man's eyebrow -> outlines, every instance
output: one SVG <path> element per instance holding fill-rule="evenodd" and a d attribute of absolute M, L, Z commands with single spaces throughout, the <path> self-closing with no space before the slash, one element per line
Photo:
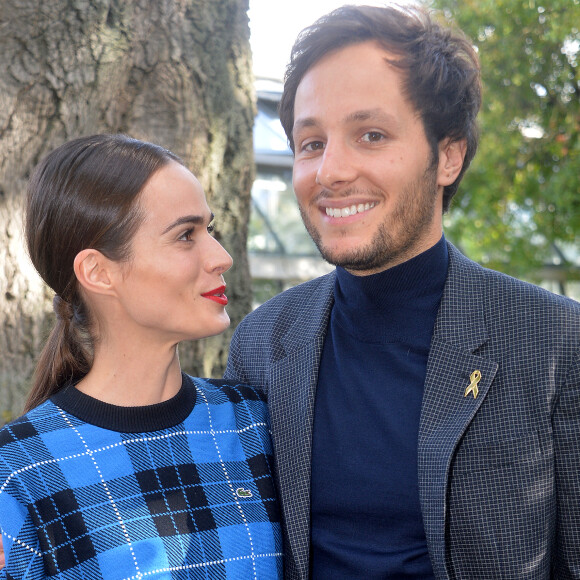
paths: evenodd
<path fill-rule="evenodd" d="M 393 125 L 398 123 L 397 119 L 394 115 L 390 114 L 379 108 L 373 109 L 365 109 L 353 112 L 347 115 L 344 119 L 345 124 L 366 121 L 386 122 Z M 313 117 L 307 117 L 296 120 L 293 128 L 293 133 L 303 129 L 318 126 L 318 121 Z"/>
<path fill-rule="evenodd" d="M 392 124 L 397 123 L 396 117 L 378 108 L 374 109 L 369 109 L 354 111 L 345 117 L 345 122 L 348 123 L 366 121 L 374 121 L 392 123 Z"/>
<path fill-rule="evenodd" d="M 198 215 L 193 215 L 183 216 L 179 218 L 170 224 L 162 233 L 162 235 L 167 233 L 173 229 L 177 227 L 181 226 L 185 224 L 197 225 L 201 225 L 207 223 L 211 223 L 214 219 L 215 215 L 211 212 L 209 220 L 208 219 L 206 223 L 206 217 Z"/>
<path fill-rule="evenodd" d="M 305 117 L 307 118 L 299 119 L 295 120 L 292 132 L 295 132 L 302 129 L 312 127 L 317 125 L 316 119 L 312 117 Z"/>

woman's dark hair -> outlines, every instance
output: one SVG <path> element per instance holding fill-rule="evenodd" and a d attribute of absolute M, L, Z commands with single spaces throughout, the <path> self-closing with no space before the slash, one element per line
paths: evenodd
<path fill-rule="evenodd" d="M 382 7 L 360 6 L 343 6 L 324 16 L 300 33 L 292 50 L 290 62 L 286 70 L 284 88 L 279 110 L 281 122 L 293 151 L 294 101 L 299 84 L 308 70 L 327 54 L 348 46 L 374 40 L 394 57 L 389 62 L 403 72 L 403 89 L 405 96 L 421 117 L 434 160 L 438 160 L 438 144 L 448 137 L 453 141 L 466 140 L 467 148 L 462 170 L 454 183 L 444 189 L 443 210 L 447 210 L 461 180 L 476 152 L 478 141 L 478 129 L 476 119 L 481 103 L 481 85 L 479 61 L 472 44 L 461 32 L 441 25 L 434 20 L 425 9 L 415 6 L 392 6 Z"/>
<path fill-rule="evenodd" d="M 96 249 L 113 261 L 128 261 L 131 254 L 130 242 L 142 220 L 138 198 L 147 182 L 155 172 L 172 161 L 183 164 L 178 157 L 159 146 L 118 134 L 114 135 L 94 135 L 73 140 L 62 145 L 45 157 L 35 169 L 28 185 L 26 205 L 25 236 L 29 254 L 33 264 L 44 281 L 56 294 L 53 304 L 56 316 L 56 323 L 40 356 L 36 369 L 33 386 L 26 403 L 26 412 L 47 399 L 69 381 L 79 381 L 92 367 L 95 338 L 91 323 L 90 313 L 82 297 L 74 271 L 74 261 L 77 254 L 84 249 Z"/>

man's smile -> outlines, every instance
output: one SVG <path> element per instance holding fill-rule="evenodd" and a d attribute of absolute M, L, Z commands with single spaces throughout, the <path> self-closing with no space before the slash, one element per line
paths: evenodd
<path fill-rule="evenodd" d="M 376 205 L 375 201 L 371 203 L 364 203 L 354 204 L 341 208 L 336 208 L 326 207 L 325 210 L 327 216 L 337 218 L 342 218 L 347 217 L 366 212 Z"/>

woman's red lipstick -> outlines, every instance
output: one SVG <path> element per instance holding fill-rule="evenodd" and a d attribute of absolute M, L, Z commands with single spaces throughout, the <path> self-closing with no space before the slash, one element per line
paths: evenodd
<path fill-rule="evenodd" d="M 221 286 L 208 292 L 202 294 L 202 296 L 211 300 L 219 304 L 224 306 L 228 304 L 228 298 L 224 293 L 226 288 L 225 284 Z"/>

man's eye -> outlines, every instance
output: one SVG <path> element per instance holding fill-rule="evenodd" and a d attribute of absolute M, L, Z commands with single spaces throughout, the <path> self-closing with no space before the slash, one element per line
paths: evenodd
<path fill-rule="evenodd" d="M 382 141 L 380 140 L 384 139 L 384 135 L 381 133 L 377 131 L 369 131 L 362 136 L 363 141 L 372 143 Z"/>
<path fill-rule="evenodd" d="M 318 151 L 323 149 L 324 147 L 324 143 L 320 141 L 314 141 L 306 144 L 303 148 L 304 150 L 309 151 Z"/>
<path fill-rule="evenodd" d="M 207 230 L 210 234 L 214 232 L 215 228 L 216 227 L 212 224 L 210 224 L 207 226 Z"/>

